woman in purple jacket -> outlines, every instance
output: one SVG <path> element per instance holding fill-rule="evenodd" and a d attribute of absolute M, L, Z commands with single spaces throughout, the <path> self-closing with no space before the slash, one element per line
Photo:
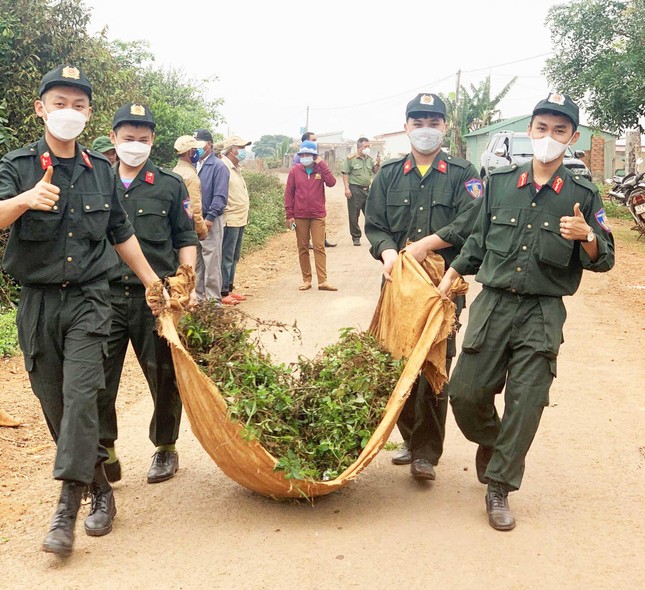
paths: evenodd
<path fill-rule="evenodd" d="M 333 187 L 336 183 L 335 178 L 325 162 L 318 156 L 316 143 L 309 141 L 303 141 L 298 152 L 301 161 L 290 170 L 285 191 L 285 204 L 287 228 L 295 230 L 303 283 L 298 289 L 305 291 L 312 287 L 312 273 L 309 250 L 309 239 L 312 243 L 319 291 L 337 291 L 336 287 L 327 282 L 325 242 L 325 220 L 326 216 L 325 199 L 325 186 Z"/>

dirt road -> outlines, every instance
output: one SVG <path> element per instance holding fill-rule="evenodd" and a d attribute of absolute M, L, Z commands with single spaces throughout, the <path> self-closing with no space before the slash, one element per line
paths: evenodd
<path fill-rule="evenodd" d="M 446 447 L 435 482 L 424 486 L 410 479 L 408 468 L 391 465 L 391 452 L 383 451 L 354 484 L 314 503 L 275 502 L 247 491 L 224 476 L 198 444 L 185 418 L 178 444 L 181 468 L 174 480 L 149 486 L 145 478 L 153 448 L 146 435 L 152 404 L 139 369 L 130 355 L 119 398 L 120 432 L 118 447 L 124 467 L 124 479 L 116 485 L 118 513 L 112 534 L 102 538 L 87 537 L 79 521 L 74 555 L 66 561 L 40 551 L 59 487 L 50 477 L 54 449 L 19 359 L 8 360 L 0 369 L 0 405 L 25 422 L 20 429 L 0 429 L 0 588 L 247 588 L 251 589 L 402 588 L 632 588 L 643 587 L 645 439 L 643 394 L 645 335 L 644 245 L 626 245 L 624 235 L 629 233 L 624 224 L 618 227 L 618 266 L 608 275 L 586 275 L 579 293 L 566 301 L 569 315 L 551 402 L 529 455 L 523 488 L 510 499 L 519 526 L 508 534 L 489 528 L 484 507 L 485 488 L 476 479 L 474 465 L 475 446 L 463 438 L 449 414 Z M 300 280 L 293 234 L 280 235 L 262 252 L 246 257 L 239 270 L 239 287 L 250 295 L 244 309 L 264 319 L 297 320 L 304 342 L 297 346 L 288 339 L 268 345 L 281 360 L 292 360 L 299 354 L 311 355 L 322 346 L 335 340 L 341 326 L 367 327 L 377 298 L 380 282 L 380 265 L 370 258 L 365 240 L 361 247 L 353 247 L 348 234 L 341 182 L 329 195 L 329 237 L 339 244 L 328 252 L 329 279 L 340 288 L 336 293 L 296 290 Z"/>

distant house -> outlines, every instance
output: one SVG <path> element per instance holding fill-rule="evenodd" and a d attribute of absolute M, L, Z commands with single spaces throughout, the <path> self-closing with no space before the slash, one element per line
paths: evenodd
<path fill-rule="evenodd" d="M 612 173 L 625 170 L 625 153 L 626 139 L 624 135 L 615 141 L 615 154 Z M 641 154 L 645 153 L 645 134 L 640 135 L 640 146 Z M 640 171 L 645 170 L 645 166 L 641 165 L 638 169 Z"/>
<path fill-rule="evenodd" d="M 591 171 L 595 180 L 602 180 L 612 175 L 615 169 L 614 163 L 616 147 L 616 135 L 608 132 L 600 131 L 594 131 L 591 127 L 584 125 L 579 125 L 580 137 L 572 149 L 585 151 L 586 155 L 583 159 Z M 494 134 L 503 131 L 526 132 L 532 115 L 527 115 L 508 119 L 482 128 L 466 135 L 466 158 L 470 161 L 479 169 L 481 165 L 481 156 L 486 146 Z"/>

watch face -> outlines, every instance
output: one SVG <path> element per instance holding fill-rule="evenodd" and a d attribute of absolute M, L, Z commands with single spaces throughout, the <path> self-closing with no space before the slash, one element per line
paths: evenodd
<path fill-rule="evenodd" d="M 592 242 L 595 238 L 595 233 L 592 231 L 590 231 L 587 235 L 587 242 Z"/>

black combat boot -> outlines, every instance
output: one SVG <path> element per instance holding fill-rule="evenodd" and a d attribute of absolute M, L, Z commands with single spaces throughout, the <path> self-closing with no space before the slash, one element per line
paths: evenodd
<path fill-rule="evenodd" d="M 54 553 L 65 557 L 71 554 L 73 548 L 74 538 L 74 530 L 77 516 L 83 494 L 87 485 L 77 481 L 68 480 L 64 480 L 62 484 L 62 488 L 58 506 L 53 518 L 50 529 L 43 543 L 42 548 L 44 551 Z"/>
<path fill-rule="evenodd" d="M 90 485 L 91 501 L 91 510 L 84 523 L 86 534 L 90 536 L 102 536 L 111 532 L 113 524 L 113 520 L 117 512 L 112 488 L 106 476 L 103 463 L 95 468 L 94 479 Z"/>

